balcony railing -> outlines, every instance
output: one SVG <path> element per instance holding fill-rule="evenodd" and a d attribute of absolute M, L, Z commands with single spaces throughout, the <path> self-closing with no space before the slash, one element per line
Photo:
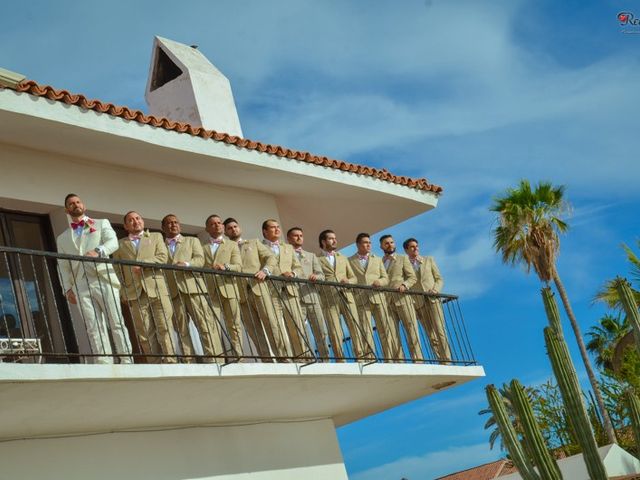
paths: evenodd
<path fill-rule="evenodd" d="M 427 363 L 457 365 L 476 365 L 457 296 L 412 291 L 401 293 L 390 289 L 271 276 L 262 282 L 247 274 L 207 269 L 76 256 L 0 246 L 0 360 L 7 362 L 88 363 L 162 363 L 301 362 Z M 59 270 L 64 262 L 72 273 L 73 285 L 63 285 Z M 76 299 L 65 294 L 70 286 Z"/>

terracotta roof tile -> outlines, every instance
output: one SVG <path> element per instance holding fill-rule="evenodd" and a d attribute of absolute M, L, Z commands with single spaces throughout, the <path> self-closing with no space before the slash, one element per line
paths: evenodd
<path fill-rule="evenodd" d="M 43 97 L 85 109 L 107 114 L 143 124 L 222 142 L 249 150 L 253 150 L 285 158 L 293 159 L 326 167 L 372 177 L 395 184 L 402 185 L 418 190 L 441 194 L 444 188 L 431 184 L 424 178 L 414 178 L 395 175 L 385 169 L 380 169 L 314 155 L 308 152 L 296 151 L 276 145 L 267 144 L 215 131 L 193 126 L 187 123 L 178 122 L 145 114 L 141 111 L 88 98 L 80 94 L 73 94 L 65 90 L 59 90 L 47 85 L 41 85 L 31 80 L 24 80 L 14 90 L 39 97 Z"/>
<path fill-rule="evenodd" d="M 504 459 L 496 461 L 454 473 L 439 478 L 436 480 L 492 480 L 507 473 L 512 473 L 514 470 L 510 462 Z"/>

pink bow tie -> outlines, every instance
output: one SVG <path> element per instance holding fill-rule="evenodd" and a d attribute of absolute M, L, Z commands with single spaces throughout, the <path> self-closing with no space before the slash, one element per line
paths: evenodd
<path fill-rule="evenodd" d="M 325 252 L 325 255 L 328 257 L 332 257 L 336 254 L 332 251 L 330 252 Z"/>
<path fill-rule="evenodd" d="M 295 248 L 294 251 L 298 254 L 302 254 L 303 252 L 303 251 L 302 247 L 297 247 L 299 248 Z"/>
<path fill-rule="evenodd" d="M 74 230 L 81 227 L 84 227 L 85 223 L 85 221 L 83 220 L 78 221 L 80 222 L 71 222 L 71 228 Z"/>
<path fill-rule="evenodd" d="M 369 256 L 367 255 L 358 255 L 359 260 L 368 260 Z"/>
<path fill-rule="evenodd" d="M 128 237 L 131 242 L 140 240 L 141 236 L 142 235 L 136 235 L 130 234 Z"/>
<path fill-rule="evenodd" d="M 210 244 L 220 244 L 224 241 L 220 238 L 214 239 L 215 238 L 210 237 Z"/>
<path fill-rule="evenodd" d="M 271 247 L 279 247 L 280 245 L 278 241 L 273 242 L 269 241 L 267 241 L 268 245 Z"/>
<path fill-rule="evenodd" d="M 170 238 L 172 239 L 167 239 L 167 245 L 175 245 L 177 243 L 178 239 L 176 238 Z"/>

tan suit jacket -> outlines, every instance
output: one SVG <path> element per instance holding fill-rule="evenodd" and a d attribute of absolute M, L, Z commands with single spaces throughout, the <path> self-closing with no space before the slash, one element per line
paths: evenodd
<path fill-rule="evenodd" d="M 133 267 L 124 265 L 117 269 L 121 272 L 121 282 L 123 286 L 121 294 L 127 300 L 136 300 L 145 292 L 150 299 L 169 294 L 162 270 L 158 269 L 144 268 L 140 275 L 133 272 Z M 168 262 L 168 253 L 162 234 L 144 232 L 140 240 L 137 252 L 134 244 L 126 237 L 119 240 L 119 249 L 114 253 L 113 258 L 118 259 L 163 264 Z"/>
<path fill-rule="evenodd" d="M 166 272 L 167 281 L 171 297 L 175 297 L 180 293 L 191 294 L 206 293 L 206 288 L 204 282 L 200 273 L 188 272 L 183 272 L 168 270 Z M 173 257 L 168 246 L 167 248 L 169 259 L 168 264 L 175 264 L 181 262 L 186 262 L 192 267 L 202 267 L 204 264 L 204 257 L 203 250 L 197 238 L 180 236 L 176 245 Z"/>
<path fill-rule="evenodd" d="M 70 227 L 60 234 L 56 239 L 58 253 L 84 256 L 86 252 L 93 250 L 98 247 L 102 248 L 105 256 L 109 256 L 118 249 L 118 243 L 116 235 L 108 220 L 104 219 L 90 219 L 94 223 L 83 230 L 79 238 Z M 114 288 L 118 288 L 120 284 L 113 268 L 110 264 L 60 260 L 59 265 L 60 274 L 62 278 L 63 287 L 65 292 L 74 287 L 87 288 L 87 283 L 96 282 L 106 283 Z"/>
<path fill-rule="evenodd" d="M 276 258 L 277 262 L 271 274 L 279 276 L 286 272 L 293 272 L 297 278 L 301 278 L 303 274 L 303 271 L 294 249 L 292 245 L 279 242 L 279 254 Z M 287 283 L 285 287 L 287 292 L 293 296 L 298 296 L 299 292 L 298 285 L 294 283 Z M 268 245 L 264 245 L 275 257 L 275 255 Z"/>
<path fill-rule="evenodd" d="M 391 261 L 387 269 L 386 268 L 389 278 L 389 287 L 395 289 L 404 284 L 407 289 L 411 289 L 417 281 L 417 277 L 409 258 L 405 255 L 394 254 L 394 257 Z M 398 304 L 403 300 L 399 297 L 395 303 Z"/>
<path fill-rule="evenodd" d="M 237 243 L 228 239 L 223 239 L 219 245 L 214 255 L 212 252 L 210 243 L 203 243 L 202 246 L 204 251 L 205 267 L 212 268 L 214 264 L 221 264 L 227 266 L 229 271 L 238 272 L 242 272 L 242 261 L 239 248 Z M 216 287 L 221 297 L 226 298 L 238 298 L 238 289 L 233 277 L 226 275 L 219 275 L 207 274 L 207 283 L 212 293 Z"/>
<path fill-rule="evenodd" d="M 256 239 L 244 240 L 238 243 L 242 260 L 242 272 L 254 274 L 266 267 L 272 275 L 277 267 L 277 259 L 270 249 L 265 246 L 262 242 Z M 260 296 L 262 293 L 259 282 L 253 282 L 251 289 L 255 295 Z"/>
<path fill-rule="evenodd" d="M 319 254 L 318 256 L 326 281 L 341 283 L 345 279 L 350 284 L 355 284 L 357 281 L 356 277 L 350 265 L 348 258 L 337 252 L 335 252 L 335 266 L 334 268 L 324 254 Z M 353 304 L 355 301 L 351 291 L 346 289 L 341 291 L 344 295 L 345 300 Z M 328 287 L 332 289 L 335 287 Z"/>
<path fill-rule="evenodd" d="M 444 282 L 436 263 L 433 257 L 429 256 L 426 257 L 418 256 L 417 259 L 420 266 L 416 273 L 417 273 L 417 281 L 412 289 L 417 291 L 428 292 L 433 290 L 437 293 L 441 293 Z M 424 297 L 416 297 L 416 304 L 421 306 L 424 302 Z M 436 301 L 435 299 L 431 299 L 432 303 Z"/>
<path fill-rule="evenodd" d="M 386 287 L 389 283 L 389 278 L 381 258 L 370 253 L 366 269 L 363 269 L 357 253 L 348 258 L 352 269 L 357 279 L 357 284 L 371 286 L 374 281 L 378 281 L 381 287 Z M 368 299 L 370 303 L 378 304 L 384 303 L 384 298 L 380 293 L 372 290 L 368 290 L 362 292 Z"/>
<path fill-rule="evenodd" d="M 302 250 L 301 258 L 296 254 L 302 270 L 302 275 L 298 278 L 308 279 L 313 274 L 317 275 L 317 280 L 325 280 L 325 278 L 322 267 L 317 256 L 313 253 Z M 305 284 L 300 284 L 301 302 L 306 304 L 309 303 L 316 303 L 319 299 L 317 290 L 313 285 Z"/>

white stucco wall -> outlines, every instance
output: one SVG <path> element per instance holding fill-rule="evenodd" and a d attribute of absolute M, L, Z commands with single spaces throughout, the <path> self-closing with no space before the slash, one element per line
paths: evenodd
<path fill-rule="evenodd" d="M 272 217 L 278 218 L 278 211 L 274 197 L 264 193 L 197 182 L 136 170 L 133 164 L 131 169 L 92 162 L 79 158 L 0 144 L 0 208 L 17 209 L 50 213 L 55 234 L 60 233 L 67 225 L 62 205 L 65 195 L 72 191 L 82 197 L 91 215 L 122 223 L 122 217 L 128 210 L 137 210 L 150 226 L 159 227 L 161 218 L 168 213 L 175 213 L 189 232 L 196 233 L 204 228 L 204 221 L 209 214 L 216 213 L 223 217 L 232 216 L 240 221 L 246 238 L 261 236 L 260 225 L 264 219 Z"/>
<path fill-rule="evenodd" d="M 99 434 L 95 435 L 4 442 L 0 444 L 1 478 L 64 480 L 111 480 L 116 479 L 193 480 L 281 480 L 306 479 L 346 480 L 347 476 L 331 419 L 311 421 L 255 424 L 215 427 L 182 428 L 171 430 Z"/>

